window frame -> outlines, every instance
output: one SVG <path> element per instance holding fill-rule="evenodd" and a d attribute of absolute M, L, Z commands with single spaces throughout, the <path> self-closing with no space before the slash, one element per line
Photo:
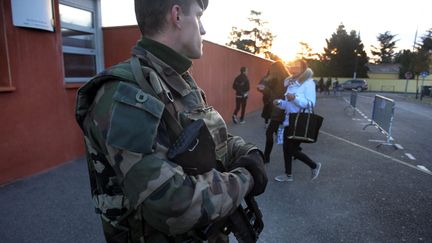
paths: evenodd
<path fill-rule="evenodd" d="M 0 53 L 4 53 L 4 57 L 3 62 L 0 62 L 0 71 L 1 69 L 0 76 L 0 88 L 0 92 L 8 92 L 16 90 L 12 83 L 11 71 L 10 64 L 10 58 L 9 54 L 8 41 L 6 31 L 6 20 L 4 8 L 4 1 L 1 1 L 0 4 Z"/>
<path fill-rule="evenodd" d="M 83 55 L 92 56 L 95 58 L 95 68 L 96 74 L 102 71 L 104 66 L 103 59 L 103 45 L 102 40 L 101 17 L 101 13 L 100 0 L 84 0 L 84 2 L 89 4 L 80 4 L 65 0 L 60 0 L 59 4 L 78 9 L 91 12 L 92 14 L 93 27 L 86 27 L 69 23 L 64 23 L 59 17 L 60 25 L 60 32 L 62 28 L 83 32 L 95 35 L 94 36 L 94 48 L 84 48 L 78 47 L 64 46 L 62 40 L 62 55 L 66 53 L 71 54 Z M 66 84 L 86 82 L 90 80 L 91 76 L 87 77 L 66 77 L 66 69 L 63 58 L 63 68 L 64 80 Z M 94 7 L 86 6 L 83 5 L 91 5 Z M 83 3 L 83 0 L 79 1 Z M 63 38 L 61 34 L 61 38 Z"/>

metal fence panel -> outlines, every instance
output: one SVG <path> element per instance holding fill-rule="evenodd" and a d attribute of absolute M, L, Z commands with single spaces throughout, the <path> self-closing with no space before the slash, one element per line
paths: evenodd
<path fill-rule="evenodd" d="M 372 116 L 371 123 L 365 126 L 363 129 L 371 125 L 375 126 L 387 136 L 387 141 L 384 145 L 395 145 L 392 143 L 393 139 L 391 136 L 391 131 L 394 114 L 395 104 L 394 100 L 388 98 L 380 95 L 375 95 L 372 112 Z M 377 145 L 379 146 L 383 144 Z"/>
<path fill-rule="evenodd" d="M 356 90 L 352 90 L 350 98 L 350 104 L 353 108 L 354 110 L 356 106 L 357 96 L 358 91 Z"/>

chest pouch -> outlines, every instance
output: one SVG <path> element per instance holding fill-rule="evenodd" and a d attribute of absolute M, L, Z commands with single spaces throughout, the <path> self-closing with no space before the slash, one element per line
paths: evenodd
<path fill-rule="evenodd" d="M 181 124 L 185 127 L 194 122 L 198 120 L 202 119 L 205 124 L 205 126 L 208 130 L 209 135 L 210 134 L 214 144 L 214 152 L 216 160 L 224 164 L 226 160 L 227 154 L 227 128 L 225 122 L 222 117 L 214 108 L 210 106 L 210 107 L 194 109 L 190 111 L 184 111 L 179 114 Z"/>
<path fill-rule="evenodd" d="M 215 151 L 215 145 L 211 135 L 203 119 L 198 119 L 186 126 L 180 134 L 174 144 L 168 149 L 167 158 L 183 167 L 184 172 L 190 175 L 196 175 L 205 173 L 214 168 L 220 170 L 217 163 L 215 153 L 208 151 Z"/>

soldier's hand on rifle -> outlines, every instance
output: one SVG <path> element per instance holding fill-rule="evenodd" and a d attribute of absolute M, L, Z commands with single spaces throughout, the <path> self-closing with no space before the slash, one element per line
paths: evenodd
<path fill-rule="evenodd" d="M 255 196 L 262 194 L 265 190 L 268 180 L 263 161 L 262 155 L 257 151 L 253 151 L 248 154 L 243 156 L 242 156 L 233 163 L 229 169 L 232 170 L 239 167 L 242 167 L 248 170 L 252 176 L 254 181 L 254 185 L 251 191 L 250 190 L 250 195 Z"/>

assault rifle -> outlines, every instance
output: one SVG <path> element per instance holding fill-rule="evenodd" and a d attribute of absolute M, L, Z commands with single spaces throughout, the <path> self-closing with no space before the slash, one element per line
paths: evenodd
<path fill-rule="evenodd" d="M 209 151 L 214 151 L 215 147 L 212 137 L 203 120 L 199 119 L 186 126 L 178 137 L 175 143 L 168 149 L 167 157 L 171 160 L 182 166 L 185 172 L 190 175 L 198 175 L 209 171 L 214 168 L 220 171 L 226 171 L 220 163 L 217 163 L 214 153 L 209 153 Z M 196 232 L 196 235 L 202 240 L 206 240 L 216 231 L 222 232 L 226 234 L 233 233 L 239 243 L 253 243 L 257 241 L 260 234 L 265 226 L 262 219 L 262 214 L 254 197 L 248 195 L 243 202 L 247 205 L 241 205 L 236 209 L 234 213 L 229 216 L 228 220 L 210 225 Z"/>
<path fill-rule="evenodd" d="M 236 212 L 229 217 L 231 225 L 231 229 L 239 243 L 247 243 L 256 242 L 258 239 L 260 234 L 264 228 L 264 224 L 262 220 L 262 214 L 254 197 L 246 197 L 245 200 L 247 207 L 245 208 L 241 205 L 237 208 Z"/>

